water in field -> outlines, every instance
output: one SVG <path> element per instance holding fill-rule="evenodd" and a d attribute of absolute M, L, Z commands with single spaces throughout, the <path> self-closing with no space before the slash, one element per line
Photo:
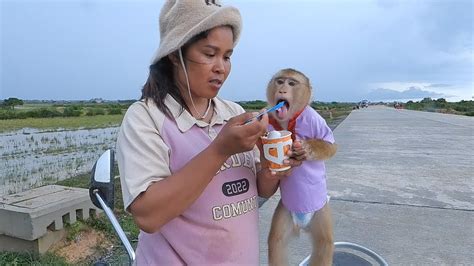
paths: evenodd
<path fill-rule="evenodd" d="M 51 184 L 70 177 L 89 172 L 101 153 L 108 149 L 115 147 L 115 143 L 118 130 L 118 127 L 110 128 L 71 130 L 41 131 L 30 129 L 24 129 L 14 132 L 0 134 L 0 195 L 10 194 L 47 184 Z"/>

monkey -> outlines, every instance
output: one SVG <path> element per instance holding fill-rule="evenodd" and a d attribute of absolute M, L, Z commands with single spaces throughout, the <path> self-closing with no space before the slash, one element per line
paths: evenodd
<path fill-rule="evenodd" d="M 281 70 L 274 74 L 267 86 L 266 94 L 268 104 L 272 106 L 284 100 L 284 107 L 269 115 L 269 130 L 287 130 L 292 132 L 293 141 L 301 141 L 307 156 L 300 166 L 293 168 L 289 176 L 280 179 L 279 184 L 281 198 L 273 215 L 268 241 L 268 256 L 270 265 L 288 265 L 287 246 L 292 237 L 297 235 L 302 229 L 311 235 L 312 243 L 312 250 L 310 265 L 332 265 L 334 247 L 332 217 L 328 202 L 329 198 L 327 194 L 325 165 L 324 161 L 329 159 L 336 153 L 337 147 L 331 130 L 327 125 L 325 121 L 310 105 L 312 98 L 312 88 L 309 78 L 298 70 L 289 68 Z"/>

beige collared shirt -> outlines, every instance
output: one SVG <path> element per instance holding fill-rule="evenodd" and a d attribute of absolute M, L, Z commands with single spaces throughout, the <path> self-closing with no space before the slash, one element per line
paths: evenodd
<path fill-rule="evenodd" d="M 147 189 L 152 182 L 156 182 L 171 175 L 170 164 L 170 150 L 167 144 L 165 143 L 161 134 L 165 119 L 165 114 L 158 109 L 154 102 L 151 99 L 146 102 L 142 100 L 134 103 L 130 106 L 125 115 L 118 136 L 116 149 L 125 210 L 139 194 Z M 176 100 L 169 95 L 167 95 L 165 102 L 172 114 L 180 132 L 186 132 L 195 125 L 205 130 L 211 141 L 216 139 L 217 133 L 212 126 L 226 123 L 232 117 L 245 112 L 241 106 L 235 103 L 217 98 L 212 99 L 214 106 L 213 115 L 210 123 L 208 123 L 195 119 L 187 110 L 183 109 Z M 254 148 L 257 163 L 259 156 L 258 148 Z"/>

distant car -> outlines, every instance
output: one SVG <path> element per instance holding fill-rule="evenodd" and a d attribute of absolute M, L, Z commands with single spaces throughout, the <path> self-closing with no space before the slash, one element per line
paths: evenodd
<path fill-rule="evenodd" d="M 403 104 L 399 102 L 395 102 L 394 104 L 394 108 L 397 109 L 403 109 Z"/>
<path fill-rule="evenodd" d="M 369 105 L 369 101 L 367 100 L 361 100 L 363 101 L 359 102 L 358 106 L 361 108 L 367 108 Z"/>

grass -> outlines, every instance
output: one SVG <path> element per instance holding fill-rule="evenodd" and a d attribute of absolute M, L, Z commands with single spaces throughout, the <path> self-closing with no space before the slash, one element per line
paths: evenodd
<path fill-rule="evenodd" d="M 46 253 L 45 255 L 39 256 L 27 253 L 5 252 L 0 252 L 0 265 L 9 265 L 13 266 L 20 265 L 30 265 L 34 266 L 47 265 L 68 265 L 64 258 L 63 258 L 51 253 Z"/>
<path fill-rule="evenodd" d="M 102 128 L 106 127 L 119 126 L 124 116 L 120 114 L 118 115 L 102 115 L 92 116 L 70 117 L 41 118 L 12 119 L 0 120 L 1 125 L 0 132 L 5 132 L 17 130 L 24 128 L 48 129 L 55 130 L 59 128 L 67 129 L 92 128 Z"/>
<path fill-rule="evenodd" d="M 351 113 L 352 109 L 335 109 L 330 111 L 326 110 L 318 110 L 318 112 L 326 121 L 326 122 L 331 129 L 332 130 L 334 130 L 339 124 L 341 122 Z"/>
<path fill-rule="evenodd" d="M 79 236 L 81 232 L 86 230 L 87 228 L 87 224 L 81 221 L 78 221 L 72 224 L 66 224 L 67 235 L 66 238 L 69 241 L 74 241 Z"/>
<path fill-rule="evenodd" d="M 40 108 L 49 108 L 54 106 L 53 104 L 49 103 L 24 103 L 23 105 L 15 106 L 15 110 L 32 110 Z"/>

